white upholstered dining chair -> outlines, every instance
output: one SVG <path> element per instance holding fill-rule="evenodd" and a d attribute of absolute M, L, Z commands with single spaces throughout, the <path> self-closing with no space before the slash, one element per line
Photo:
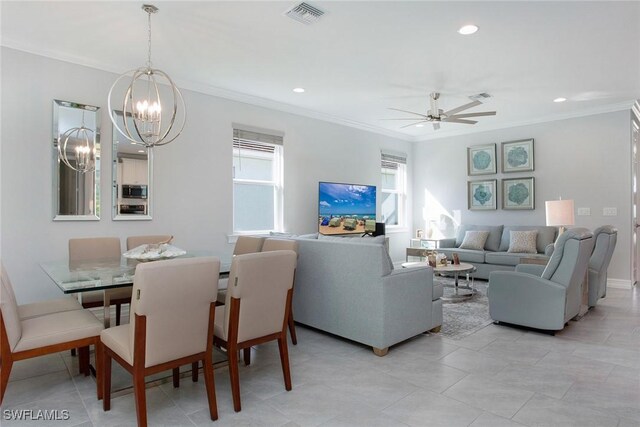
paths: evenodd
<path fill-rule="evenodd" d="M 129 323 L 104 330 L 101 335 L 104 354 L 104 389 L 103 410 L 110 411 L 111 359 L 115 360 L 132 374 L 137 416 L 139 426 L 147 426 L 145 377 L 172 368 L 174 388 L 179 386 L 179 366 L 201 362 L 202 360 L 211 419 L 218 419 L 213 374 L 212 341 L 220 263 L 216 257 L 200 257 L 168 260 L 137 264 L 134 278 L 133 295 Z"/>
<path fill-rule="evenodd" d="M 250 349 L 251 346 L 277 340 L 286 390 L 292 390 L 286 333 L 288 314 L 291 303 L 293 278 L 297 257 L 295 252 L 288 250 L 237 255 L 232 262 L 224 310 L 220 306 L 215 316 L 214 344 L 227 350 L 234 408 L 236 412 L 241 411 L 238 359 L 238 350 Z"/>
<path fill-rule="evenodd" d="M 14 362 L 71 349 L 80 348 L 79 364 L 81 373 L 89 376 L 89 346 L 94 344 L 96 351 L 96 366 L 98 370 L 102 369 L 102 361 L 99 336 L 103 328 L 102 324 L 89 310 L 75 309 L 50 313 L 27 318 L 20 318 L 21 310 L 16 301 L 14 293 L 4 267 L 0 283 L 0 405 L 4 398 L 12 368 Z M 96 378 L 98 399 L 102 398 L 102 375 L 97 373 Z M 66 308 L 68 303 L 64 302 L 59 304 L 53 304 L 59 308 Z M 38 312 L 43 313 L 38 305 Z M 36 313 L 31 309 L 30 314 Z"/>
<path fill-rule="evenodd" d="M 296 240 L 285 239 L 267 238 L 264 242 L 262 248 L 262 252 L 265 252 L 277 250 L 291 250 L 297 253 L 298 251 L 298 244 Z M 291 340 L 294 345 L 297 345 L 297 336 L 296 336 L 292 305 L 289 308 L 289 313 L 287 321 Z M 245 363 L 249 365 L 250 359 L 250 355 L 245 353 Z M 294 274 L 293 282 L 295 282 L 295 272 Z M 293 283 L 292 288 L 293 290 Z"/>
<path fill-rule="evenodd" d="M 234 247 L 233 256 L 241 255 L 251 253 L 256 253 L 261 251 L 265 238 L 261 237 L 247 236 L 238 236 Z M 226 299 L 226 293 L 228 278 L 222 278 L 219 280 L 218 291 L 218 296 L 217 300 L 219 305 L 224 304 Z"/>
<path fill-rule="evenodd" d="M 115 237 L 93 237 L 89 238 L 81 238 L 69 239 L 69 257 L 70 269 L 74 264 L 86 261 L 104 259 L 119 260 L 121 256 L 120 238 Z M 124 287 L 110 290 L 110 304 L 115 305 L 116 309 L 116 325 L 120 325 L 121 311 L 122 304 L 129 304 L 131 300 L 131 287 Z M 103 291 L 90 291 L 81 293 L 81 303 L 84 308 L 104 307 L 104 295 Z"/>

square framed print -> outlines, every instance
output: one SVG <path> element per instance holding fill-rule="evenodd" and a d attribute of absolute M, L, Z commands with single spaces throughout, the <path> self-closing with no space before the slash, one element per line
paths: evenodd
<path fill-rule="evenodd" d="M 504 173 L 530 171 L 534 171 L 534 139 L 527 139 L 525 140 L 521 140 L 506 142 L 502 142 L 502 172 Z"/>
<path fill-rule="evenodd" d="M 486 145 L 471 146 L 467 148 L 467 158 L 468 174 L 469 176 L 480 175 L 495 174 L 497 173 L 496 158 L 496 144 L 488 144 Z"/>
<path fill-rule="evenodd" d="M 497 210 L 497 180 L 492 180 L 468 181 L 468 210 Z"/>
<path fill-rule="evenodd" d="M 535 209 L 535 183 L 533 177 L 528 177 L 524 178 L 502 179 L 502 208 L 506 210 L 531 210 Z"/>

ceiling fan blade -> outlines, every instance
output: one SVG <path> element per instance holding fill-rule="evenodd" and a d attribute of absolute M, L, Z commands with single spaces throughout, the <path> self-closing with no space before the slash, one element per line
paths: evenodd
<path fill-rule="evenodd" d="M 475 117 L 488 116 L 492 116 L 496 115 L 496 111 L 492 111 L 488 112 L 484 112 L 470 113 L 456 114 L 448 117 L 451 118 L 460 118 Z"/>
<path fill-rule="evenodd" d="M 391 110 L 403 112 L 420 116 L 421 117 L 427 118 L 427 116 L 423 114 L 418 113 L 410 111 L 393 108 L 387 108 Z"/>
<path fill-rule="evenodd" d="M 414 126 L 418 124 L 426 122 L 425 120 L 421 120 L 421 121 L 416 122 L 403 126 L 400 127 L 400 129 L 409 127 Z"/>
<path fill-rule="evenodd" d="M 447 116 L 450 116 L 462 111 L 482 104 L 482 102 L 476 100 L 472 102 L 458 107 L 445 112 L 444 114 Z"/>
<path fill-rule="evenodd" d="M 438 122 L 434 122 L 433 125 L 433 129 L 435 130 L 439 130 L 440 128 L 440 123 Z"/>
<path fill-rule="evenodd" d="M 447 119 L 442 119 L 443 122 L 453 123 L 470 124 L 476 124 L 477 122 L 478 121 L 462 119 L 452 118 L 445 118 Z"/>
<path fill-rule="evenodd" d="M 411 120 L 415 121 L 416 120 L 420 120 L 417 117 L 415 118 L 387 118 L 377 119 L 380 120 L 386 121 L 401 120 Z"/>

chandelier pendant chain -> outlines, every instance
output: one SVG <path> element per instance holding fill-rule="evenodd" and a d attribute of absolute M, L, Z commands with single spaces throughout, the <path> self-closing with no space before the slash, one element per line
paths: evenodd
<path fill-rule="evenodd" d="M 150 71 L 152 69 L 151 54 L 151 15 L 152 11 L 147 9 L 148 17 L 148 53 L 147 66 Z"/>

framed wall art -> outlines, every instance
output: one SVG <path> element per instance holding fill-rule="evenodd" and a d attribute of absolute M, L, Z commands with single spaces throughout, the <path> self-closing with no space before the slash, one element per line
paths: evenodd
<path fill-rule="evenodd" d="M 497 180 L 492 180 L 468 181 L 468 210 L 497 210 Z"/>
<path fill-rule="evenodd" d="M 472 146 L 467 148 L 467 158 L 468 174 L 469 176 L 493 174 L 497 173 L 496 158 L 496 144 L 488 144 L 484 145 Z"/>
<path fill-rule="evenodd" d="M 511 141 L 502 143 L 502 172 L 505 173 L 515 172 L 534 171 L 534 139 L 527 139 L 525 140 Z"/>
<path fill-rule="evenodd" d="M 535 185 L 533 176 L 524 178 L 502 179 L 502 208 L 506 210 L 533 210 L 535 207 Z"/>

